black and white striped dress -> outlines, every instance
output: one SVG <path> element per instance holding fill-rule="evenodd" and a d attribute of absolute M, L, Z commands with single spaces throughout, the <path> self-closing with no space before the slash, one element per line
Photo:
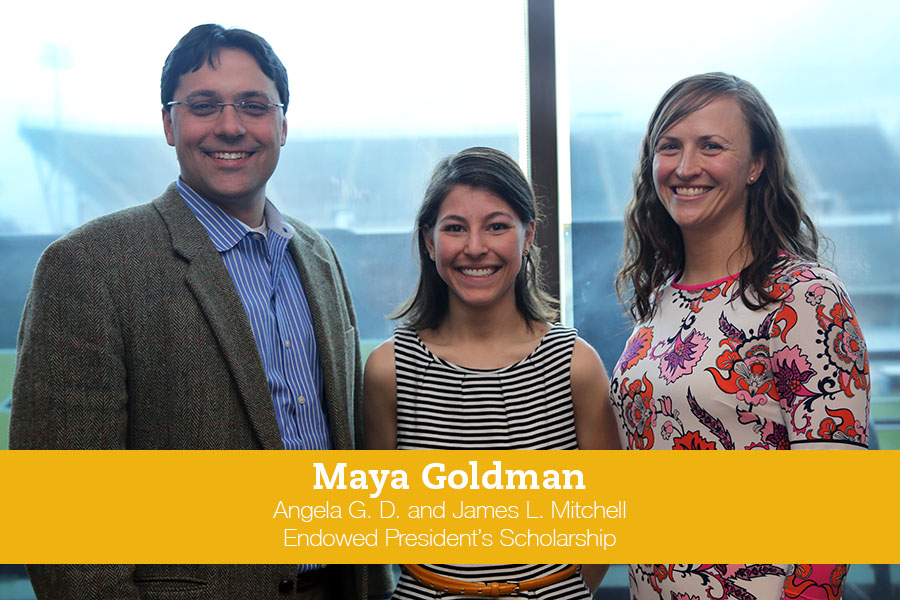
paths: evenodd
<path fill-rule="evenodd" d="M 577 449 L 570 381 L 570 366 L 577 331 L 557 324 L 551 327 L 533 352 L 513 365 L 499 369 L 481 370 L 454 365 L 434 355 L 411 328 L 399 327 L 394 332 L 394 349 L 397 379 L 397 444 L 400 449 Z M 456 579 L 485 582 L 494 581 L 522 581 L 543 577 L 563 569 L 570 565 L 528 565 L 494 564 L 490 565 L 422 565 L 436 573 Z M 589 600 L 590 594 L 578 573 L 560 582 L 520 594 L 515 597 L 545 600 Z M 417 600 L 437 598 L 437 593 L 418 582 L 404 572 L 393 596 L 394 600 Z M 440 597 L 447 600 L 462 599 L 468 596 L 446 595 Z"/>
<path fill-rule="evenodd" d="M 396 328 L 394 335 L 394 349 L 397 378 L 397 444 L 399 449 L 577 449 L 570 381 L 570 364 L 577 331 L 554 324 L 531 354 L 511 366 L 492 370 L 479 370 L 457 366 L 434 355 L 424 344 L 415 331 L 407 328 Z"/>

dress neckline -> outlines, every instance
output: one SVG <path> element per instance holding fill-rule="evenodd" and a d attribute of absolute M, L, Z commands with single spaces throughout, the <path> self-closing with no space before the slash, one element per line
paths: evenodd
<path fill-rule="evenodd" d="M 696 285 L 685 285 L 676 282 L 683 272 L 683 270 L 679 270 L 671 279 L 670 284 L 674 289 L 685 291 L 698 291 L 709 288 L 716 287 L 726 282 L 737 280 L 740 276 L 740 273 L 734 274 L 709 282 Z"/>
<path fill-rule="evenodd" d="M 683 273 L 684 269 L 682 268 L 673 275 L 668 284 L 675 289 L 692 292 L 714 287 L 716 287 L 726 282 L 738 280 L 740 277 L 740 272 L 706 283 L 695 285 L 684 285 L 676 282 Z M 786 257 L 791 258 L 791 254 L 786 251 L 782 250 L 778 252 L 778 256 L 782 259 Z"/>
<path fill-rule="evenodd" d="M 489 369 L 481 369 L 459 365 L 442 358 L 434 353 L 419 336 L 419 332 L 415 330 L 411 330 L 418 344 L 427 354 L 431 359 L 447 367 L 458 371 L 482 374 L 500 373 L 511 370 L 528 361 L 534 357 L 541 349 L 551 333 L 563 328 L 563 325 L 559 323 L 553 323 L 550 327 L 540 339 L 535 348 L 522 358 L 509 365 L 497 368 Z"/>

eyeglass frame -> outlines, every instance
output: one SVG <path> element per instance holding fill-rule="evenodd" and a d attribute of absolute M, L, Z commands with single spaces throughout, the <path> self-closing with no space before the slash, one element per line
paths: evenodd
<path fill-rule="evenodd" d="M 214 112 L 204 116 L 196 115 L 191 112 L 191 116 L 198 118 L 204 118 L 216 116 L 220 116 L 223 112 L 226 106 L 231 106 L 235 109 L 237 116 L 250 116 L 256 118 L 262 118 L 271 114 L 271 108 L 280 108 L 284 110 L 285 105 L 282 103 L 265 102 L 253 100 L 243 100 L 236 102 L 221 102 L 210 100 L 199 100 L 195 102 L 203 102 L 217 106 L 219 109 L 218 113 Z M 263 115 L 256 116 L 242 114 L 242 107 L 247 104 L 264 104 L 267 108 L 267 112 Z M 178 105 L 183 105 L 189 107 L 194 102 L 185 100 L 187 101 L 170 101 L 166 103 L 166 107 L 170 107 Z"/>

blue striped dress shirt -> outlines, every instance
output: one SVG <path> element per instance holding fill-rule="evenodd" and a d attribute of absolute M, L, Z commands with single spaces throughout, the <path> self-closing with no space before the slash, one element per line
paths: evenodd
<path fill-rule="evenodd" d="M 285 449 L 320 450 L 333 448 L 326 414 L 323 407 L 323 377 L 310 313 L 300 276 L 287 248 L 295 230 L 284 221 L 274 205 L 267 200 L 265 210 L 266 236 L 255 231 L 198 194 L 179 178 L 176 187 L 187 205 L 208 233 L 233 280 L 248 317 L 262 361 L 272 397 L 276 417 Z"/>

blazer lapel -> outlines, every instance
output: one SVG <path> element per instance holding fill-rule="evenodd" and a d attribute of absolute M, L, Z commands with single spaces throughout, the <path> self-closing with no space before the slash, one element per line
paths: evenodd
<path fill-rule="evenodd" d="M 162 196 L 154 201 L 154 205 L 168 226 L 174 250 L 189 263 L 185 278 L 218 341 L 248 415 L 251 426 L 264 449 L 284 449 L 272 404 L 271 395 L 249 321 L 231 276 L 205 230 L 184 202 L 173 183 Z"/>
<path fill-rule="evenodd" d="M 327 410 L 334 449 L 349 449 L 353 447 L 348 408 L 348 394 L 346 378 L 347 362 L 344 321 L 340 312 L 343 303 L 337 296 L 338 286 L 334 280 L 334 259 L 321 253 L 328 246 L 317 244 L 292 220 L 296 232 L 289 246 L 291 255 L 300 275 L 313 323 L 324 380 L 324 399 Z"/>

